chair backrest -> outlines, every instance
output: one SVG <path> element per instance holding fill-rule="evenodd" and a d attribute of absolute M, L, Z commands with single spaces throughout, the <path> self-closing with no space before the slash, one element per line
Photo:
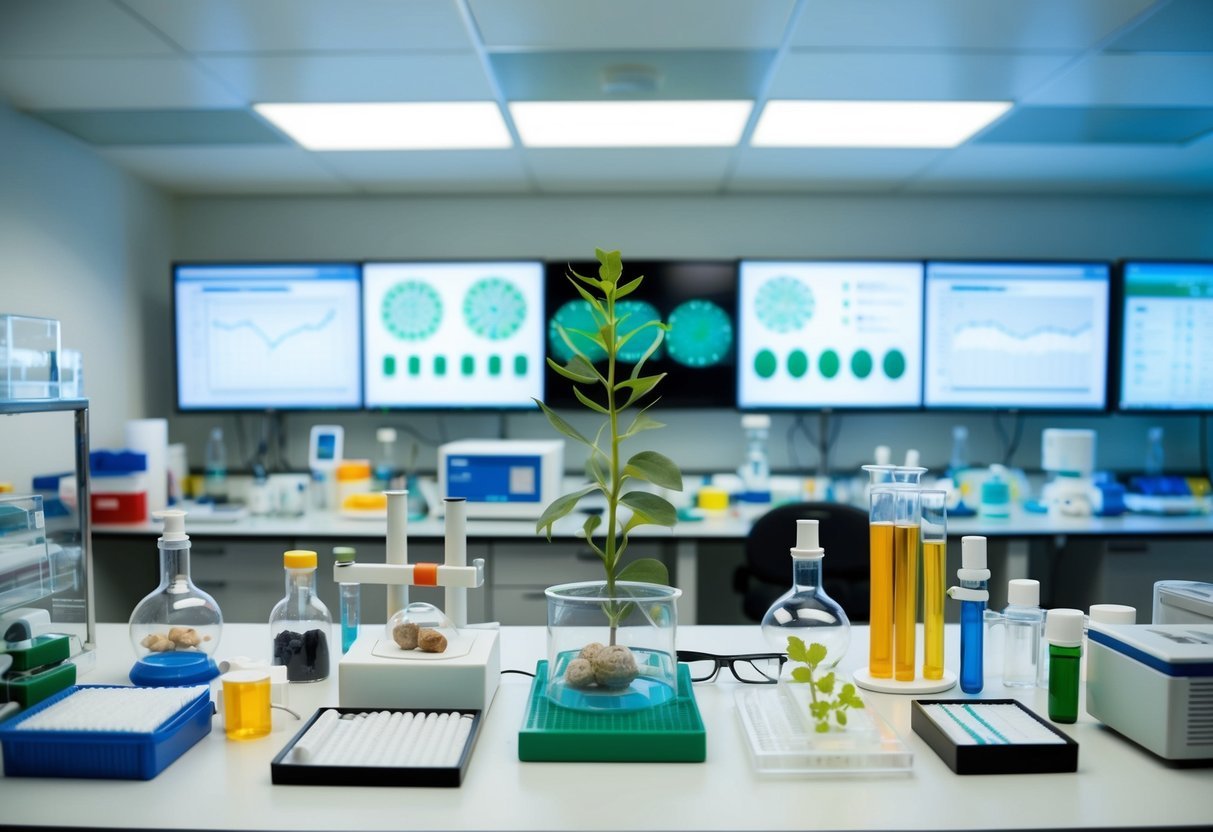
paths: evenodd
<path fill-rule="evenodd" d="M 823 579 L 825 591 L 844 608 L 851 619 L 863 621 L 868 619 L 870 575 L 868 513 L 858 508 L 844 504 L 817 502 L 803 502 L 776 507 L 755 521 L 745 542 L 745 559 L 751 573 L 758 580 L 790 588 L 792 572 L 789 553 L 796 541 L 796 520 L 801 519 L 815 519 L 819 521 L 819 541 L 825 552 Z"/>

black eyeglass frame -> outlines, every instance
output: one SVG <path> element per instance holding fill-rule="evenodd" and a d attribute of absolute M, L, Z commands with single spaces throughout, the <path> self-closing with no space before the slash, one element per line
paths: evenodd
<path fill-rule="evenodd" d="M 703 661 L 714 661 L 714 667 L 710 675 L 699 678 L 692 677 L 691 681 L 696 683 L 714 681 L 722 668 L 727 668 L 736 680 L 744 684 L 776 684 L 788 659 L 787 655 L 782 653 L 760 653 L 723 655 L 687 650 L 676 650 L 677 661 L 688 664 Z M 762 680 L 748 679 L 739 674 L 733 665 L 736 662 L 768 661 L 777 660 L 779 664 L 775 677 L 771 678 L 758 667 L 754 666 L 757 671 L 766 678 Z"/>

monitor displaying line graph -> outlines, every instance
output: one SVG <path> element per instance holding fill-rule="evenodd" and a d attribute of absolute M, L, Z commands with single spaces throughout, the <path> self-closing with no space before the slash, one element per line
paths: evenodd
<path fill-rule="evenodd" d="M 924 400 L 926 407 L 1012 409 L 1096 410 L 1106 406 L 1109 297 L 1109 266 L 1103 263 L 928 262 L 926 276 L 926 292 Z"/>
<path fill-rule="evenodd" d="M 355 409 L 361 406 L 361 341 L 360 268 L 353 264 L 177 264 L 174 268 L 174 289 L 178 409 L 185 410 L 247 409 Z"/>

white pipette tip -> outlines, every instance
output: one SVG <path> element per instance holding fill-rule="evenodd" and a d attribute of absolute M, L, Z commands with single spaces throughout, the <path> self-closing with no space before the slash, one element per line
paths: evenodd
<path fill-rule="evenodd" d="M 165 541 L 179 541 L 190 540 L 185 531 L 185 511 L 176 509 L 167 509 L 154 512 L 153 517 L 163 521 L 164 527 L 160 540 Z"/>
<path fill-rule="evenodd" d="M 819 521 L 814 519 L 797 519 L 797 545 L 791 549 L 792 558 L 820 558 L 824 556 L 824 549 L 819 546 Z"/>

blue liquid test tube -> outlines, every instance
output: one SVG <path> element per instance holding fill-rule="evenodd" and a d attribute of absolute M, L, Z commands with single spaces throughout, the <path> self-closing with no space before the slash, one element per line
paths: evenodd
<path fill-rule="evenodd" d="M 979 693 L 984 685 L 984 620 L 988 597 L 988 582 L 990 573 L 986 566 L 986 538 L 981 536 L 964 536 L 962 540 L 962 566 L 956 574 L 961 587 L 949 589 L 949 595 L 961 600 L 961 662 L 960 687 L 966 693 Z"/>
<path fill-rule="evenodd" d="M 357 639 L 360 623 L 360 584 L 355 582 L 339 582 L 339 601 L 342 649 L 342 654 L 347 653 Z M 333 553 L 338 566 L 355 563 L 356 550 L 351 547 L 334 547 Z"/>

